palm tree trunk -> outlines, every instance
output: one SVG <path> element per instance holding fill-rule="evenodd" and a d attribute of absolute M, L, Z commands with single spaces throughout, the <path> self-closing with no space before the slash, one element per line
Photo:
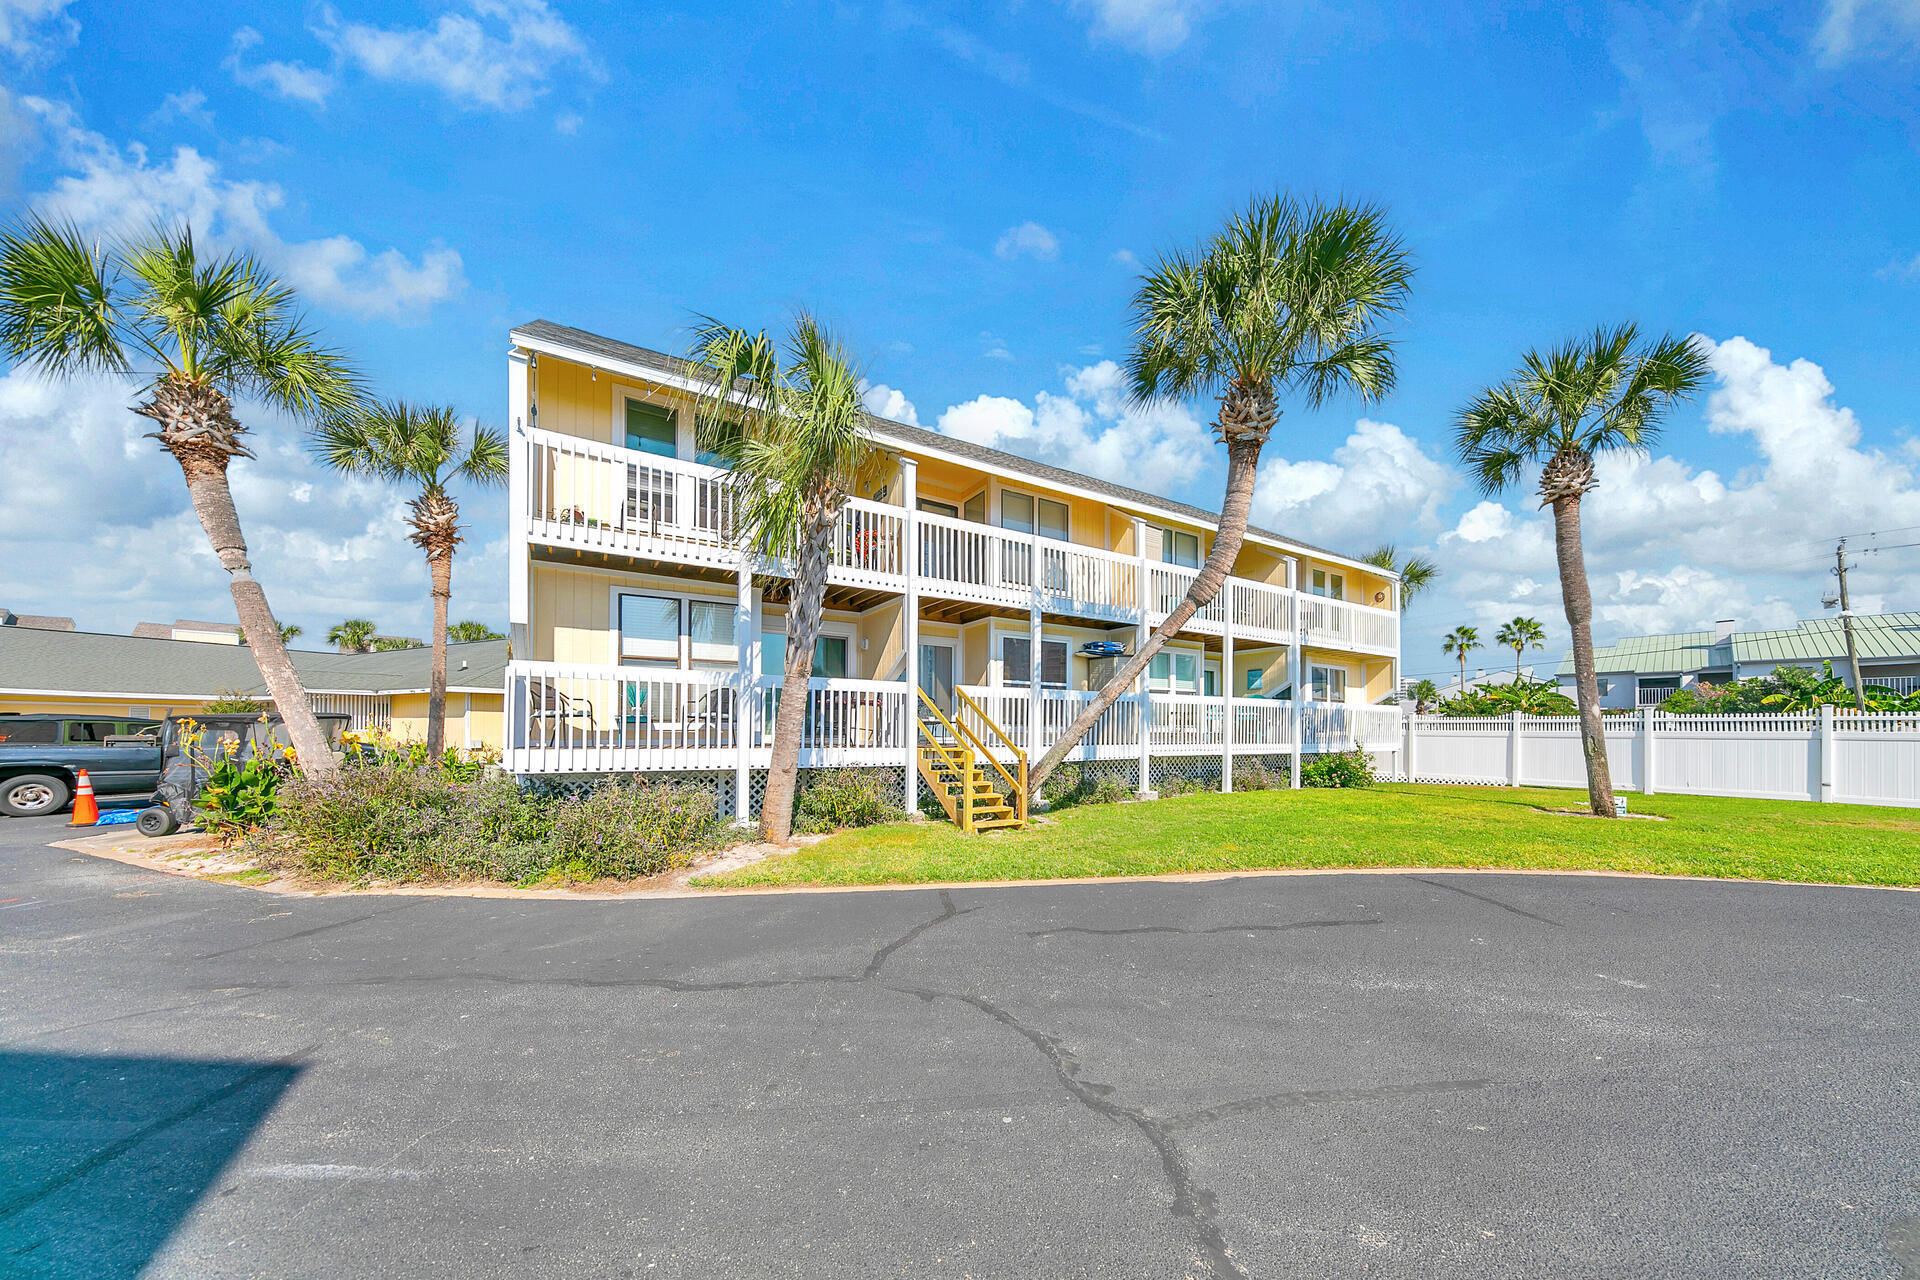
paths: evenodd
<path fill-rule="evenodd" d="M 763 840 L 782 844 L 791 837 L 793 809 L 797 786 L 798 758 L 806 717 L 814 646 L 821 627 L 831 547 L 839 511 L 837 504 L 812 506 L 802 533 L 789 613 L 781 698 L 776 713 L 769 771 L 762 806 L 760 831 Z"/>
<path fill-rule="evenodd" d="M 1557 498 L 1552 501 L 1556 548 L 1565 612 L 1571 631 L 1581 735 L 1592 813 L 1601 817 L 1614 818 L 1614 797 L 1607 756 L 1604 724 L 1599 705 L 1591 631 L 1592 601 L 1584 564 L 1578 496 Z"/>
<path fill-rule="evenodd" d="M 430 758 L 438 761 L 445 749 L 445 722 L 447 695 L 447 622 L 451 587 L 452 551 L 430 555 L 428 561 L 432 582 L 433 622 L 431 669 L 428 710 L 427 747 Z"/>
<path fill-rule="evenodd" d="M 262 587 L 254 577 L 228 482 L 224 455 L 197 454 L 179 458 L 193 505 L 218 559 L 229 575 L 230 589 L 240 626 L 248 638 L 257 667 L 291 739 L 300 769 L 309 775 L 326 776 L 338 771 L 332 751 L 307 701 L 305 690 L 292 664 Z"/>
<path fill-rule="evenodd" d="M 1210 602 L 1221 590 L 1243 544 L 1259 456 L 1264 439 L 1242 437 L 1229 444 L 1226 487 L 1214 545 L 1186 595 L 1161 624 L 1153 630 L 1131 659 L 1108 681 L 1065 730 L 1029 774 L 1029 793 L 1033 795 L 1120 696 L 1130 691 L 1157 651 L 1180 631 L 1197 610 Z M 1139 598 L 1144 609 L 1147 583 L 1139 583 Z M 1151 725 L 1142 720 L 1141 733 L 1148 733 Z"/>

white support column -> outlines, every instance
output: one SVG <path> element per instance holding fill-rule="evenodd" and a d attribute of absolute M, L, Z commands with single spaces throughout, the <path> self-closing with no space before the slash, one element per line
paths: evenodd
<path fill-rule="evenodd" d="M 1035 528 L 1031 536 L 1029 639 L 1028 727 L 1025 742 L 1030 758 L 1037 758 L 1043 751 L 1041 725 L 1042 703 L 1042 639 L 1043 635 L 1042 606 L 1042 584 L 1044 572 L 1041 538 L 1037 528 L 1038 512 L 1036 502 L 1035 511 Z"/>
<path fill-rule="evenodd" d="M 1642 794 L 1650 796 L 1656 794 L 1656 762 L 1657 756 L 1656 719 L 1657 708 L 1652 707 L 1641 708 Z"/>
<path fill-rule="evenodd" d="M 1147 522 L 1137 517 L 1132 521 L 1136 551 L 1136 567 L 1138 586 L 1135 655 L 1141 652 L 1147 642 L 1151 628 L 1150 621 L 1149 563 L 1146 550 Z M 1143 670 L 1137 680 L 1134 694 L 1138 707 L 1139 727 L 1137 792 L 1144 793 L 1151 789 L 1150 757 L 1152 720 L 1151 694 L 1147 672 Z"/>
<path fill-rule="evenodd" d="M 906 697 L 903 706 L 904 777 L 903 796 L 908 816 L 918 813 L 920 785 L 916 766 L 918 742 L 919 593 L 918 589 L 919 529 L 917 510 L 917 462 L 911 458 L 901 457 L 901 495 L 903 506 L 903 548 L 905 587 L 902 606 L 902 627 L 905 664 Z"/>
<path fill-rule="evenodd" d="M 1835 760 L 1836 744 L 1834 730 L 1834 707 L 1828 703 L 1819 707 L 1816 746 L 1818 756 L 1819 802 L 1833 802 L 1835 798 Z"/>
<path fill-rule="evenodd" d="M 735 825 L 751 825 L 751 752 L 755 734 L 758 705 L 755 688 L 759 662 L 759 594 L 754 585 L 750 559 L 744 556 L 737 574 L 734 626 L 738 657 L 737 661 L 735 706 L 736 710 Z"/>
<path fill-rule="evenodd" d="M 1298 558 L 1287 557 L 1288 577 L 1291 589 L 1290 602 L 1291 613 L 1288 676 L 1293 697 L 1293 740 L 1290 758 L 1290 785 L 1299 790 L 1304 742 L 1304 724 L 1306 708 L 1306 686 L 1303 653 L 1301 595 Z"/>
<path fill-rule="evenodd" d="M 530 568 L 527 532 L 530 520 L 532 484 L 529 428 L 530 388 L 528 353 L 517 348 L 509 353 L 508 374 L 509 470 L 509 630 L 511 654 L 523 662 L 534 657 L 529 632 L 530 610 Z"/>
<path fill-rule="evenodd" d="M 1523 741 L 1520 722 L 1522 714 L 1517 711 L 1509 715 L 1509 785 L 1516 787 L 1521 786 Z"/>
<path fill-rule="evenodd" d="M 1223 630 L 1222 681 L 1223 724 L 1221 793 L 1231 793 L 1234 762 L 1233 755 L 1235 720 L 1233 708 L 1235 652 L 1233 622 L 1235 614 L 1235 580 L 1230 576 L 1224 584 L 1227 596 Z"/>

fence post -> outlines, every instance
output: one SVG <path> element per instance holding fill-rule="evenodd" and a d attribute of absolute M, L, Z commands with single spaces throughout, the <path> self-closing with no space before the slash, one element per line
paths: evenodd
<path fill-rule="evenodd" d="M 1641 741 L 1643 794 L 1650 796 L 1656 794 L 1655 772 L 1657 755 L 1656 743 L 1657 721 L 1657 707 L 1642 707 Z"/>
<path fill-rule="evenodd" d="M 1404 718 L 1405 742 L 1403 757 L 1403 765 L 1405 780 L 1410 783 L 1417 781 L 1416 764 L 1416 743 L 1417 739 L 1416 724 L 1418 717 L 1417 710 L 1406 714 Z"/>
<path fill-rule="evenodd" d="M 1136 634 L 1133 655 L 1142 651 L 1149 637 L 1150 619 L 1149 562 L 1146 549 L 1146 520 L 1136 517 L 1133 522 L 1133 533 L 1136 552 Z M 1144 670 L 1137 680 L 1134 692 L 1138 707 L 1138 775 L 1136 793 L 1145 793 L 1151 790 L 1150 759 L 1152 710 L 1149 672 Z"/>
<path fill-rule="evenodd" d="M 1818 710 L 1818 728 L 1816 740 L 1818 759 L 1819 802 L 1834 802 L 1835 759 L 1834 708 L 1829 704 L 1822 704 Z"/>
<path fill-rule="evenodd" d="M 1522 766 L 1521 712 L 1515 711 L 1510 714 L 1509 763 L 1510 785 L 1517 787 L 1521 786 Z"/>

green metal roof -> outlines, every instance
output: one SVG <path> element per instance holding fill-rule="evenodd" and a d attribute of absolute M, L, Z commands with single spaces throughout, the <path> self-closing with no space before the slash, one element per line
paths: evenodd
<path fill-rule="evenodd" d="M 0 627 L 0 689 L 33 692 L 113 693 L 159 698 L 207 699 L 229 690 L 257 696 L 265 692 L 250 647 L 86 632 L 62 632 Z M 430 677 L 431 649 L 421 648 L 358 654 L 292 650 L 290 657 L 309 692 L 390 693 L 426 691 Z M 453 690 L 490 692 L 503 690 L 507 640 L 448 645 L 448 687 Z"/>
<path fill-rule="evenodd" d="M 1595 671 L 1601 674 L 1671 674 L 1712 665 L 1713 633 L 1709 631 L 1626 638 L 1595 650 Z M 1570 675 L 1574 671 L 1570 650 L 1556 669 L 1556 675 Z"/>
<path fill-rule="evenodd" d="M 1842 621 L 1835 616 L 1800 621 L 1788 629 L 1734 632 L 1729 645 L 1714 646 L 1712 631 L 1626 638 L 1595 650 L 1596 671 L 1601 674 L 1665 675 L 1737 663 L 1814 663 L 1845 658 L 1846 645 Z M 1856 650 L 1864 661 L 1920 660 L 1920 612 L 1856 616 L 1854 623 Z M 1573 674 L 1570 651 L 1555 670 L 1557 675 Z"/>

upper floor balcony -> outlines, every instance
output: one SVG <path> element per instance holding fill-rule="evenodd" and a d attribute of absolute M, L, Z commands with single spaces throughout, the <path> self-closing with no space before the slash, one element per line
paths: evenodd
<path fill-rule="evenodd" d="M 830 554 L 831 584 L 905 593 L 911 576 L 918 594 L 1013 610 L 1029 610 L 1114 624 L 1161 623 L 1186 595 L 1197 569 L 968 520 L 852 497 L 844 506 Z M 738 570 L 743 561 L 728 473 L 720 468 L 536 429 L 515 440 L 517 514 L 531 543 L 676 564 Z M 1227 588 L 1189 620 L 1184 631 L 1221 637 L 1230 623 L 1235 638 L 1256 643 L 1291 643 L 1297 623 L 1303 645 L 1390 655 L 1398 651 L 1398 616 L 1391 610 L 1296 592 L 1283 586 L 1230 577 Z M 755 571 L 788 577 L 790 565 L 756 561 Z"/>

